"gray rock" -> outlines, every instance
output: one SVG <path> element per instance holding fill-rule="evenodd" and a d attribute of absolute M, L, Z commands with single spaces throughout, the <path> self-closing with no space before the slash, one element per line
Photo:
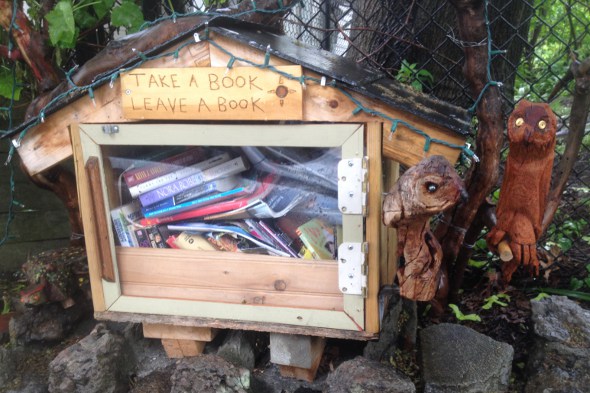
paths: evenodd
<path fill-rule="evenodd" d="M 71 332 L 83 318 L 92 315 L 92 309 L 90 303 L 86 301 L 80 301 L 70 308 L 64 309 L 59 303 L 52 303 L 28 308 L 11 319 L 9 327 L 11 343 L 19 345 L 27 344 L 32 342 L 49 341 L 61 341 Z"/>
<path fill-rule="evenodd" d="M 422 367 L 425 393 L 505 392 L 508 386 L 514 350 L 509 344 L 498 342 L 469 328 L 459 325 L 446 323 L 428 327 L 420 332 Z"/>
<path fill-rule="evenodd" d="M 555 393 L 577 393 L 590 392 L 590 312 L 582 308 L 576 303 L 566 297 L 552 296 L 540 301 L 532 301 L 532 318 L 534 326 L 535 342 L 529 356 L 527 364 L 527 383 L 525 389 L 526 393 L 548 392 Z"/>
<path fill-rule="evenodd" d="M 250 391 L 250 374 L 249 370 L 242 368 L 238 368 L 219 356 L 210 354 L 206 354 L 195 357 L 181 359 L 177 364 L 171 377 L 172 386 L 171 393 L 183 393 L 187 392 L 202 393 L 246 393 Z"/>
<path fill-rule="evenodd" d="M 268 344 L 268 335 L 263 336 L 255 332 L 235 331 L 231 331 L 226 337 L 222 344 L 217 351 L 218 355 L 228 361 L 239 367 L 250 369 L 255 368 L 256 360 Z"/>
<path fill-rule="evenodd" d="M 283 377 L 280 373 L 279 366 L 273 363 L 268 363 L 267 367 L 253 370 L 252 375 L 251 391 L 255 393 L 321 393 L 325 386 L 326 375 L 316 375 L 316 378 L 311 382 L 300 380 L 293 378 Z"/>
<path fill-rule="evenodd" d="M 47 385 L 41 382 L 37 381 L 30 381 L 23 389 L 17 390 L 10 390 L 5 393 L 47 393 L 48 389 Z"/>
<path fill-rule="evenodd" d="M 17 365 L 21 362 L 23 357 L 22 348 L 6 347 L 0 347 L 0 386 L 4 386 L 16 377 L 17 371 L 18 370 Z"/>
<path fill-rule="evenodd" d="M 98 324 L 90 334 L 75 344 L 62 351 L 49 365 L 49 391 L 53 393 L 68 393 L 72 392 L 99 393 L 123 392 L 128 390 L 128 376 L 133 365 L 132 359 L 129 359 L 127 355 L 130 351 L 126 346 L 123 336 L 110 330 L 103 324 Z"/>
<path fill-rule="evenodd" d="M 344 362 L 332 373 L 327 377 L 326 384 L 325 393 L 412 393 L 416 392 L 415 386 L 409 378 L 398 372 L 392 367 L 385 364 L 367 359 L 359 356 L 354 359 Z"/>
<path fill-rule="evenodd" d="M 416 302 L 406 299 L 402 299 L 398 293 L 392 293 L 381 324 L 381 330 L 378 340 L 368 342 L 362 354 L 367 358 L 378 361 L 384 360 L 388 360 L 395 355 L 396 350 L 401 349 L 409 350 L 414 347 L 416 342 L 417 320 L 417 311 Z"/>

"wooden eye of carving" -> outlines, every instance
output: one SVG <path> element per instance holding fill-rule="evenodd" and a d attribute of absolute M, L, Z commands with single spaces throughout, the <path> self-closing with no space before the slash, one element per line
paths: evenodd
<path fill-rule="evenodd" d="M 429 182 L 426 184 L 427 190 L 429 193 L 433 193 L 437 191 L 438 187 L 439 186 L 434 183 Z"/>
<path fill-rule="evenodd" d="M 539 121 L 538 125 L 539 129 L 543 130 L 545 129 L 547 125 L 546 121 L 542 120 L 540 121 Z"/>
<path fill-rule="evenodd" d="M 522 118 L 517 118 L 515 122 L 515 124 L 518 128 L 519 127 L 524 124 L 524 119 Z"/>

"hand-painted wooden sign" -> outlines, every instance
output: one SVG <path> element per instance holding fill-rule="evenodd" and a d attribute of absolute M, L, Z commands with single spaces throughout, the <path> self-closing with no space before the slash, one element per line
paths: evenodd
<path fill-rule="evenodd" d="M 184 119 L 221 120 L 302 120 L 302 86 L 298 80 L 291 79 L 270 70 L 253 67 L 236 67 L 229 69 L 222 67 L 213 68 L 150 68 L 136 69 L 123 73 L 121 77 L 123 114 L 128 119 L 171 119 L 180 120 Z M 297 77 L 302 75 L 301 66 L 282 66 L 276 68 L 287 74 Z"/>

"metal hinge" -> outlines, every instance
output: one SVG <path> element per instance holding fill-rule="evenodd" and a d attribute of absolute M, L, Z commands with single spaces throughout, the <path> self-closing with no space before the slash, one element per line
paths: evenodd
<path fill-rule="evenodd" d="M 339 287 L 342 293 L 346 294 L 366 296 L 367 274 L 367 268 L 366 259 L 368 252 L 368 247 L 367 243 L 349 243 L 341 243 L 338 249 L 338 264 Z"/>
<path fill-rule="evenodd" d="M 341 160 L 338 164 L 338 207 L 342 214 L 361 214 L 366 217 L 367 212 L 366 203 L 367 187 L 368 189 L 367 178 L 368 157 L 361 158 L 351 158 Z"/>

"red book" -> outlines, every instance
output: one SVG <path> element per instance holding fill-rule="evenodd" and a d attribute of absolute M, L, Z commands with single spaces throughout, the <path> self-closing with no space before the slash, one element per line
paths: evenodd
<path fill-rule="evenodd" d="M 248 196 L 237 198 L 233 200 L 222 202 L 169 216 L 153 218 L 145 218 L 140 220 L 141 226 L 149 226 L 181 221 L 213 215 L 243 208 L 259 202 L 270 190 L 276 179 L 275 174 L 268 174 L 262 181 L 255 190 L 253 194 Z"/>
<path fill-rule="evenodd" d="M 124 179 L 128 187 L 131 187 L 173 171 L 179 169 L 179 167 L 188 166 L 198 162 L 204 158 L 203 150 L 199 147 L 196 147 L 185 151 L 157 162 L 153 162 L 138 168 L 131 169 L 123 173 Z"/>

